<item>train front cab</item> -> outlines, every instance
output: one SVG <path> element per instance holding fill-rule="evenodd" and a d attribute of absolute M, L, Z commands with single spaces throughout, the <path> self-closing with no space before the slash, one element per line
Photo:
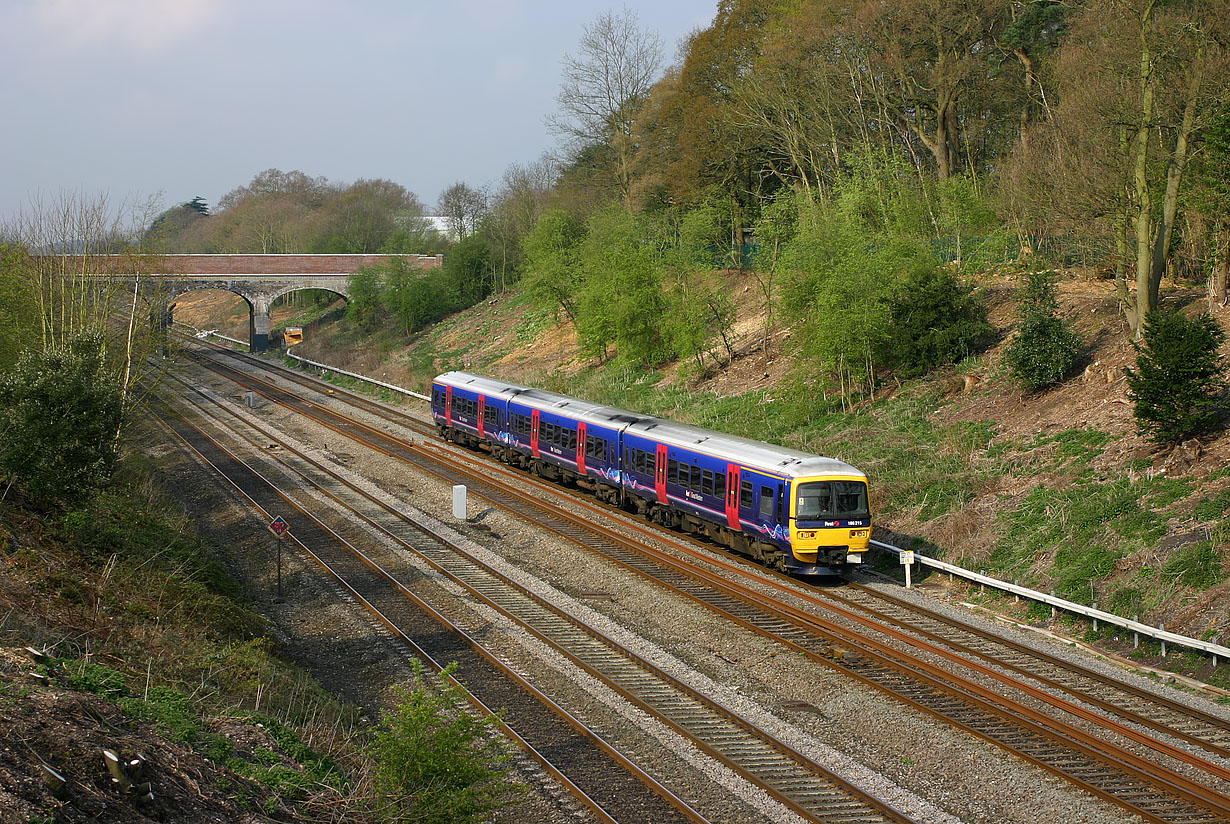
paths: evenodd
<path fill-rule="evenodd" d="M 797 566 L 793 571 L 804 575 L 835 575 L 862 561 L 869 547 L 872 525 L 869 508 L 868 489 L 865 477 L 845 475 L 823 475 L 793 479 L 791 486 L 789 521 L 792 552 Z"/>

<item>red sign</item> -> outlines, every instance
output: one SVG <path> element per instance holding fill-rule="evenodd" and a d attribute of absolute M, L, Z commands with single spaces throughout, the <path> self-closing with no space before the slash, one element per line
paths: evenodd
<path fill-rule="evenodd" d="M 289 532 L 289 524 L 280 516 L 278 516 L 266 526 L 276 536 L 280 538 Z"/>

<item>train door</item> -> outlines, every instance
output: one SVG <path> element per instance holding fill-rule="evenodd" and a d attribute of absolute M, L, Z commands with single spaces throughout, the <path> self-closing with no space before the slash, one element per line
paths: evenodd
<path fill-rule="evenodd" d="M 452 427 L 453 390 L 452 386 L 446 387 L 445 412 L 446 426 Z"/>
<path fill-rule="evenodd" d="M 530 437 L 531 453 L 534 458 L 539 458 L 539 440 L 540 418 L 540 410 L 533 409 L 531 415 L 531 433 Z"/>
<path fill-rule="evenodd" d="M 477 421 L 477 428 L 479 437 L 484 439 L 485 435 L 484 429 L 485 419 L 485 395 L 479 394 L 478 398 Z"/>
<path fill-rule="evenodd" d="M 725 509 L 728 525 L 732 530 L 741 530 L 741 524 L 739 510 L 741 467 L 736 464 L 728 464 L 725 501 Z"/>
<path fill-rule="evenodd" d="M 656 451 L 655 480 L 655 489 L 659 503 L 666 504 L 668 501 L 667 494 L 666 481 L 668 462 L 668 447 L 664 444 L 656 444 Z"/>
<path fill-rule="evenodd" d="M 587 425 L 584 421 L 579 421 L 577 425 L 577 432 L 575 456 L 578 474 L 582 476 L 586 476 L 586 447 Z"/>

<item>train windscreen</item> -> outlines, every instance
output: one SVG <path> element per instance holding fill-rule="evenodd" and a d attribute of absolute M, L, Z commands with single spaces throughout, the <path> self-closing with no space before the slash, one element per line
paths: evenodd
<path fill-rule="evenodd" d="M 867 497 L 867 485 L 860 481 L 831 480 L 806 482 L 799 485 L 796 492 L 796 511 L 795 516 L 797 520 L 853 520 L 870 518 Z"/>

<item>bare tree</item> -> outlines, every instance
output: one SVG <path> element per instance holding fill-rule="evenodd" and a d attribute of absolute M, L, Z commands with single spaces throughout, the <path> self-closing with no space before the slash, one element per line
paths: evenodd
<path fill-rule="evenodd" d="M 631 167 L 635 149 L 632 127 L 639 106 L 651 89 L 663 62 L 663 45 L 656 32 L 640 29 L 636 12 L 626 9 L 620 13 L 606 12 L 584 29 L 577 56 L 565 55 L 562 62 L 563 80 L 557 99 L 561 110 L 547 119 L 548 127 L 563 137 L 573 152 L 588 146 L 607 145 L 613 151 L 616 182 L 621 196 L 627 193 L 631 177 Z"/>
<path fill-rule="evenodd" d="M 475 233 L 479 222 L 489 210 L 487 197 L 485 193 L 468 185 L 462 181 L 458 181 L 447 188 L 440 194 L 437 207 L 439 215 L 446 218 L 451 233 L 459 240 L 463 240 Z"/>

